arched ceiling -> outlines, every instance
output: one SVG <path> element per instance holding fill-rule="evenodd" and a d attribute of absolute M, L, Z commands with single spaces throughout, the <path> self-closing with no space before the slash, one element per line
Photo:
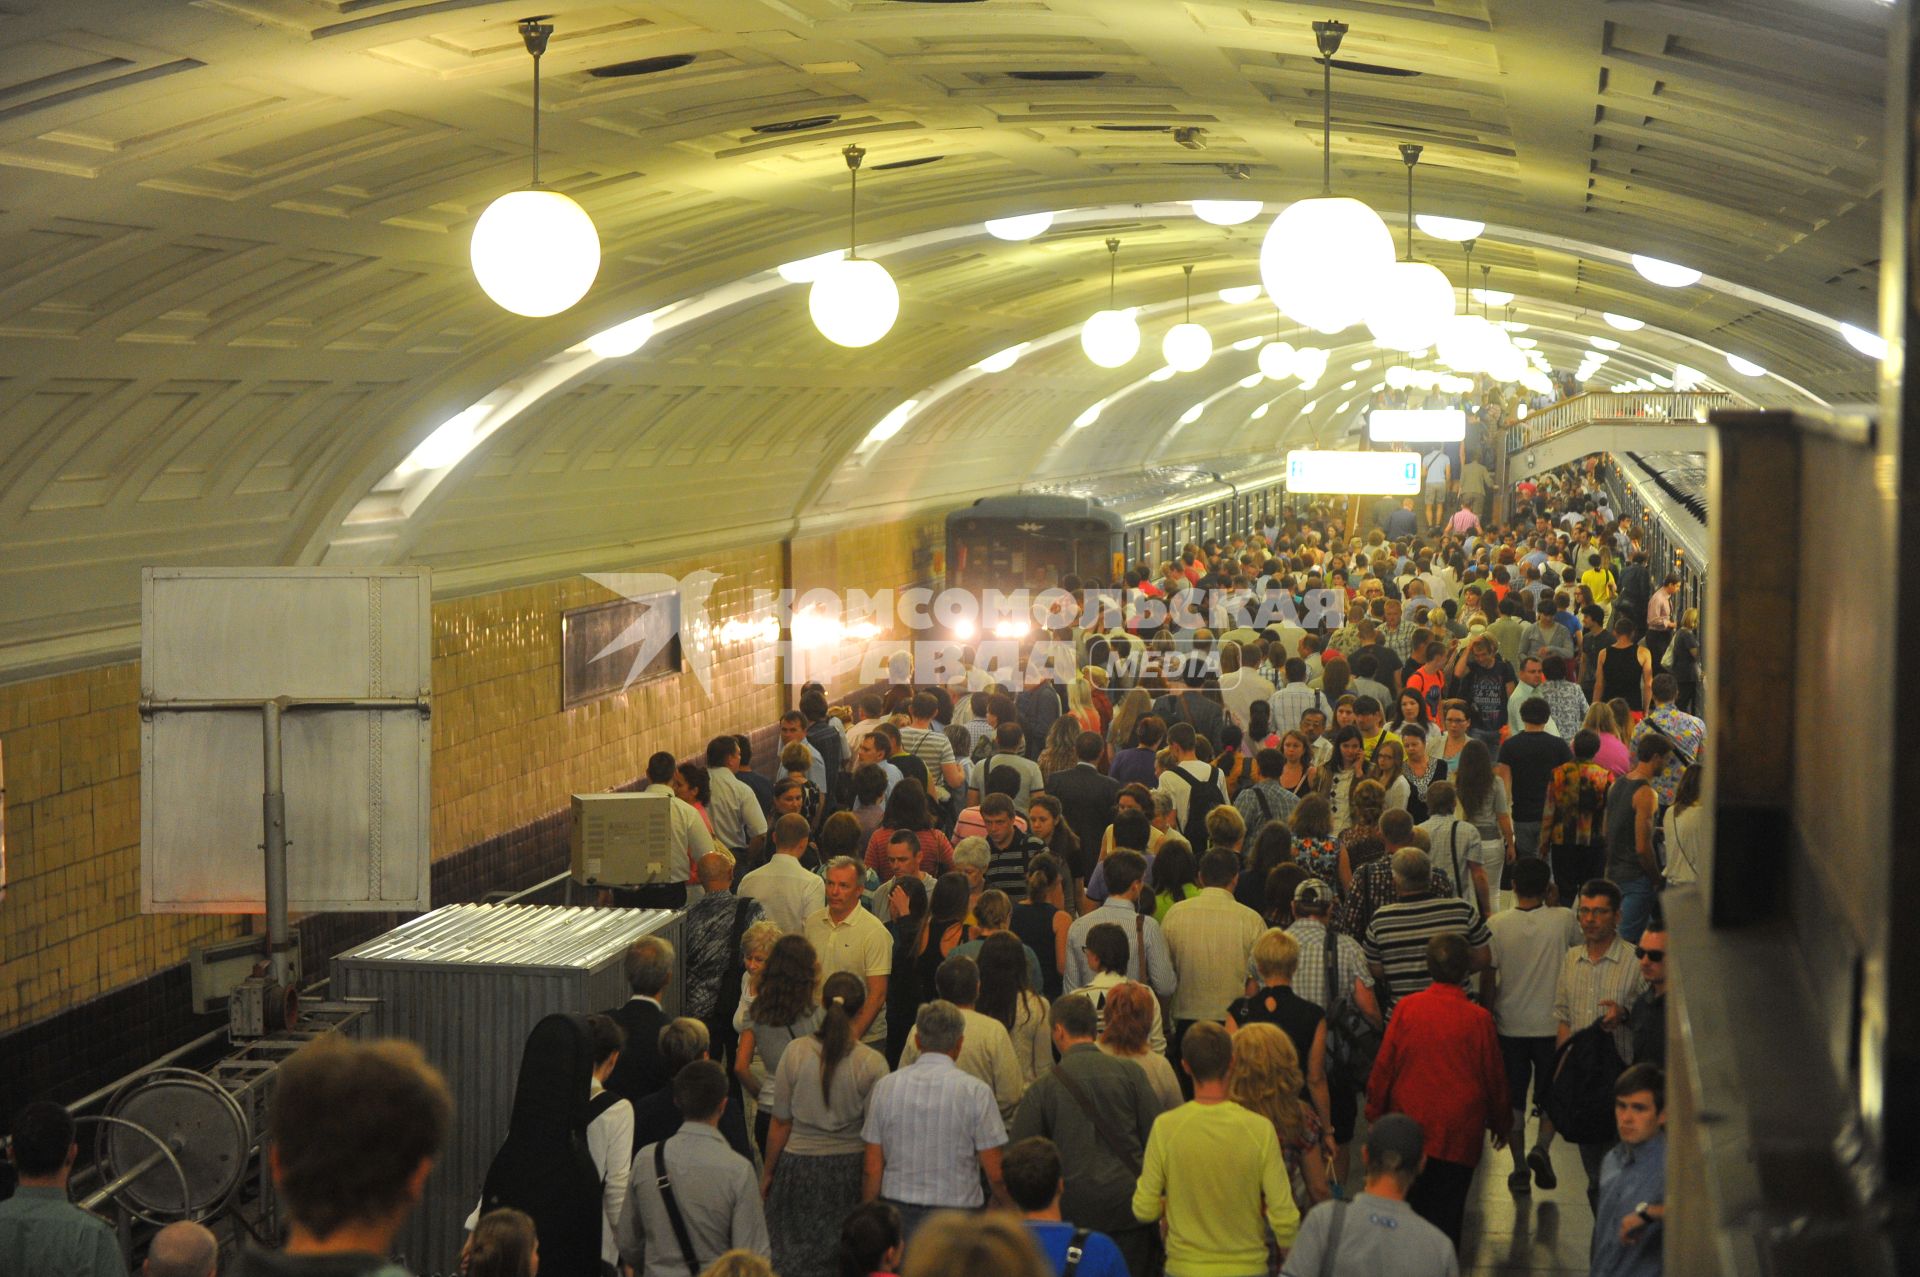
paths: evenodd
<path fill-rule="evenodd" d="M 652 0 L 556 8 L 543 79 L 545 180 L 578 199 L 599 225 L 605 260 L 592 292 L 572 312 L 538 321 L 502 313 L 473 284 L 466 241 L 479 211 L 529 175 L 530 64 L 514 26 L 528 6 L 440 0 L 14 0 L 0 30 L 0 677 L 132 649 L 141 565 L 423 561 L 459 590 L 825 526 L 1038 481 L 1271 449 L 1324 429 L 1350 377 L 1363 395 L 1384 365 L 1358 330 L 1322 341 L 1336 356 L 1316 392 L 1235 386 L 1255 357 L 1227 343 L 1271 332 L 1270 308 L 1220 302 L 1217 289 L 1256 282 L 1258 241 L 1273 210 L 1319 188 L 1321 83 L 1310 22 L 1336 16 L 1352 25 L 1334 81 L 1334 185 L 1403 222 L 1402 141 L 1422 142 L 1418 207 L 1490 223 L 1477 254 L 1559 368 L 1595 333 L 1623 340 L 1618 366 L 1651 370 L 1685 361 L 1760 402 L 1871 398 L 1874 368 L 1836 336 L 1832 320 L 1874 326 L 1885 10 L 1873 0 L 1399 0 L 1303 5 L 1280 0 Z M 848 141 L 867 147 L 861 234 L 901 283 L 902 319 L 864 352 L 829 346 L 807 320 L 804 290 L 767 272 L 844 242 Z M 1120 301 L 1145 308 L 1143 355 L 1111 373 L 1084 360 L 1070 331 L 1104 300 L 1107 236 L 1121 237 Z M 513 404 L 496 429 L 433 485 L 388 479 L 440 424 L 474 405 Z M 1220 353 L 1204 371 L 1138 386 L 1176 309 L 1184 263 Z M 576 353 L 592 333 L 661 310 L 663 332 L 634 356 L 601 362 Z M 1042 209 L 1085 210 L 1023 245 L 986 238 L 980 219 Z M 1235 229 L 1205 225 L 1177 206 L 1193 198 L 1262 198 L 1269 215 Z M 1639 251 L 1705 270 L 1701 286 L 1661 290 L 1624 264 Z M 595 68 L 690 53 L 691 62 L 653 75 L 596 76 Z M 1036 343 L 1008 372 L 973 375 L 969 365 L 1019 341 Z M 891 410 L 925 398 L 885 444 L 859 446 Z M 1416 249 L 1460 279 L 1458 247 L 1416 235 Z M 1750 357 L 1778 377 L 1732 379 L 1720 352 Z M 1630 336 L 1596 323 L 1603 310 L 1648 321 Z"/>

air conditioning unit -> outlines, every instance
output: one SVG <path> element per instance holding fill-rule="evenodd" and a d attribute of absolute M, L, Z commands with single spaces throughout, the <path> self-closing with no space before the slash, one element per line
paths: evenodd
<path fill-rule="evenodd" d="M 665 787 L 637 792 L 578 794 L 572 795 L 571 876 L 586 886 L 621 887 L 686 881 L 685 856 L 675 848 L 672 827 L 672 795 Z"/>

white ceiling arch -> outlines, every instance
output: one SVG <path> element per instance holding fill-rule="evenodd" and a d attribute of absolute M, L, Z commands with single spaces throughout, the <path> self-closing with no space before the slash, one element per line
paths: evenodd
<path fill-rule="evenodd" d="M 887 410 L 996 349 L 1078 322 L 1104 291 L 1102 238 L 1123 234 L 1122 286 L 1147 307 L 1177 295 L 1179 263 L 1197 259 L 1196 281 L 1251 282 L 1253 227 L 1225 231 L 1152 212 L 1165 200 L 1252 195 L 1277 205 L 1318 188 L 1320 95 L 1309 24 L 1324 7 L 1276 0 L 1009 0 L 933 5 L 881 0 L 650 0 L 559 7 L 545 73 L 547 178 L 587 206 L 603 231 L 603 276 L 573 315 L 539 322 L 506 317 L 477 293 L 464 260 L 466 233 L 489 198 L 526 180 L 528 72 L 511 5 L 480 0 L 21 0 L 0 40 L 0 672 L 22 673 L 130 650 L 140 564 L 314 561 L 384 477 L 432 428 L 508 386 L 533 396 L 582 335 L 836 245 L 844 231 L 844 143 L 868 147 L 863 223 L 873 241 L 905 241 L 996 215 L 1067 206 L 1127 211 L 986 253 L 976 235 L 903 254 L 901 327 L 869 353 L 826 349 L 788 293 L 741 303 L 544 392 L 430 503 L 416 503 L 404 551 L 458 590 L 853 515 L 807 505 Z M 1861 324 L 1873 314 L 1884 13 L 1794 0 L 1440 0 L 1338 5 L 1353 29 L 1341 57 L 1395 74 L 1338 73 L 1334 86 L 1335 183 L 1392 216 L 1403 204 L 1398 141 L 1421 141 L 1420 207 L 1492 223 L 1484 251 L 1502 286 L 1570 311 L 1629 310 L 1678 339 L 1736 351 L 1827 400 L 1862 398 L 1871 367 L 1782 307 Z M 1059 350 L 952 393 L 860 468 L 867 509 L 913 509 L 963 480 L 976 491 L 1017 482 L 1037 422 L 1063 426 L 1112 382 Z M 1637 250 L 1689 263 L 1732 285 L 1656 294 L 1610 254 Z M 689 54 L 686 64 L 644 76 L 594 75 L 594 69 Z M 1183 451 L 1212 437 L 1204 419 L 1174 442 Z"/>

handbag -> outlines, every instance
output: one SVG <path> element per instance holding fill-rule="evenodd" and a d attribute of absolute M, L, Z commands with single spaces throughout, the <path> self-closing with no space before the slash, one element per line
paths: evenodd
<path fill-rule="evenodd" d="M 1326 977 L 1326 1068 L 1329 1078 L 1356 1094 L 1365 1094 L 1376 1057 L 1384 1037 L 1384 1030 L 1374 1025 L 1339 985 L 1337 938 L 1329 921 L 1323 921 Z"/>

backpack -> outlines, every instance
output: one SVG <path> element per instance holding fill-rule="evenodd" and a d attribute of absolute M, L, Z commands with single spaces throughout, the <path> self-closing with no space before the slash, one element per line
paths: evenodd
<path fill-rule="evenodd" d="M 1326 994 L 1326 1071 L 1329 1078 L 1356 1094 L 1365 1096 L 1378 1051 L 1384 1039 L 1384 1029 L 1374 1025 L 1351 999 L 1350 990 L 1340 987 L 1337 938 L 1329 918 L 1321 921 L 1325 948 Z"/>
<path fill-rule="evenodd" d="M 1227 801 L 1221 779 L 1221 769 L 1209 763 L 1209 774 L 1205 780 L 1197 780 L 1180 765 L 1176 764 L 1165 774 L 1179 777 L 1189 787 L 1189 798 L 1186 817 L 1181 830 L 1190 847 L 1203 850 L 1208 844 L 1206 829 L 1206 817 L 1216 806 L 1225 805 Z"/>
<path fill-rule="evenodd" d="M 1556 1051 L 1555 1070 L 1545 1110 L 1559 1135 L 1577 1144 L 1603 1144 L 1612 1142 L 1617 1136 L 1612 1087 L 1625 1067 L 1611 1032 L 1596 1022 L 1572 1034 Z"/>

